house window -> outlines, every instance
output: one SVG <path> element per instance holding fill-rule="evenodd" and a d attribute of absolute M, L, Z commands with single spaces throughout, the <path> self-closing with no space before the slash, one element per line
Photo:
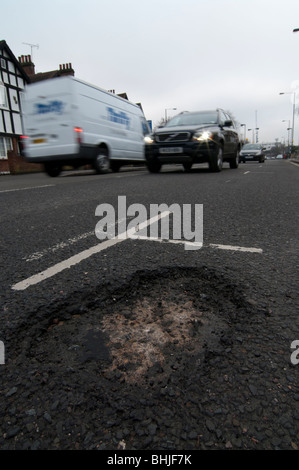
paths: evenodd
<path fill-rule="evenodd" d="M 6 92 L 6 88 L 2 82 L 0 82 L 0 108 L 8 108 L 8 105 Z"/>
<path fill-rule="evenodd" d="M 7 153 L 8 151 L 13 149 L 12 145 L 12 141 L 11 138 L 7 137 L 0 137 L 0 158 L 3 159 L 7 159 Z"/>

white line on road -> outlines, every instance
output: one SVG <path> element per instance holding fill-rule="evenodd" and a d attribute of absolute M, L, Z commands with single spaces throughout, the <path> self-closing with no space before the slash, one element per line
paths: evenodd
<path fill-rule="evenodd" d="M 21 258 L 27 262 L 29 262 L 37 260 L 50 253 L 53 253 L 58 250 L 61 249 L 65 248 L 82 240 L 88 237 L 93 235 L 93 237 L 95 233 L 96 232 L 92 231 L 91 232 L 87 232 L 73 238 L 70 238 L 64 242 L 61 242 L 51 247 L 49 247 L 41 251 L 32 253 L 31 255 Z"/>
<path fill-rule="evenodd" d="M 111 239 L 94 246 L 55 265 L 47 269 L 13 285 L 12 288 L 14 290 L 24 290 L 30 286 L 38 283 L 55 275 L 60 272 L 77 264 L 95 254 L 100 252 L 105 249 L 132 237 L 136 232 L 136 228 L 132 228 L 118 235 L 118 237 Z M 138 230 L 141 230 L 151 224 L 156 222 L 164 217 L 168 216 L 170 213 L 170 211 L 165 211 L 160 214 L 149 219 L 144 222 L 139 224 Z"/>
<path fill-rule="evenodd" d="M 108 248 L 127 239 L 132 237 L 133 234 L 136 234 L 136 239 L 162 242 L 178 244 L 188 244 L 196 246 L 198 248 L 202 248 L 202 243 L 197 243 L 187 242 L 184 240 L 170 240 L 148 237 L 138 236 L 135 229 L 133 228 L 112 239 L 108 240 L 92 247 L 57 264 L 12 286 L 12 290 L 23 290 L 55 275 L 62 271 L 71 267 L 79 263 L 83 260 Z M 214 244 L 209 244 L 208 247 L 225 250 L 246 252 L 255 253 L 262 253 L 263 249 L 237 246 Z M 139 225 L 139 230 L 147 226 L 168 215 L 170 211 L 166 211 L 152 218 Z"/>
<path fill-rule="evenodd" d="M 225 250 L 236 251 L 248 252 L 255 253 L 262 253 L 263 251 L 262 249 L 256 248 L 247 247 L 235 246 L 228 245 L 214 244 L 213 244 L 208 245 L 213 248 L 221 249 Z"/>
<path fill-rule="evenodd" d="M 53 184 L 49 184 L 47 185 L 43 185 L 30 187 L 20 188 L 11 189 L 5 190 L 1 190 L 0 193 L 2 193 L 18 191 L 28 190 L 42 188 L 47 187 L 51 187 L 56 186 Z"/>
<path fill-rule="evenodd" d="M 232 251 L 237 251 L 254 253 L 258 253 L 262 254 L 263 250 L 259 248 L 248 247 L 236 246 L 229 245 L 213 244 L 209 244 L 205 246 L 207 246 L 213 248 Z M 187 244 L 198 247 L 203 247 L 203 244 L 198 242 L 190 242 L 183 240 L 173 240 L 150 237 L 143 236 L 139 236 L 138 239 L 152 241 L 157 241 L 162 243 L 164 242 L 178 244 Z"/>
<path fill-rule="evenodd" d="M 142 240 L 155 241 L 162 243 L 166 243 L 179 244 L 189 245 L 195 248 L 202 248 L 203 244 L 200 242 L 190 242 L 185 240 L 173 239 L 164 239 L 156 237 L 139 236 L 135 238 Z"/>
<path fill-rule="evenodd" d="M 76 243 L 91 236 L 95 236 L 95 231 L 89 231 L 91 232 L 86 232 L 76 237 L 70 238 L 63 242 L 57 243 L 56 245 L 46 248 L 43 250 L 35 252 L 28 256 L 21 258 L 27 262 L 31 262 L 39 259 L 47 255 L 55 252 L 58 250 L 63 249 Z M 118 220 L 118 224 L 122 224 L 121 223 L 126 221 L 126 217 Z M 108 224 L 107 227 L 107 231 L 114 226 L 114 222 L 113 224 Z"/>

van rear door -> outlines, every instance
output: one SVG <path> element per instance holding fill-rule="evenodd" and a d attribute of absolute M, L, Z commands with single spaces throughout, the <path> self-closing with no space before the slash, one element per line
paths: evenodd
<path fill-rule="evenodd" d="M 74 155 L 79 152 L 78 133 L 74 129 L 76 126 L 73 119 L 75 107 L 74 98 L 70 93 L 70 89 L 65 86 L 65 81 L 58 78 L 52 80 L 52 83 L 36 84 L 29 85 L 23 97 L 23 113 L 25 133 L 27 137 L 25 151 L 25 156 L 39 161 L 48 160 L 50 156 L 54 159 L 60 157 Z"/>

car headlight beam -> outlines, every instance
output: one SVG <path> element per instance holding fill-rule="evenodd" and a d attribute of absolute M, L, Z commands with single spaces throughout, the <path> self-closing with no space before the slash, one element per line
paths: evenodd
<path fill-rule="evenodd" d="M 213 135 L 211 131 L 201 131 L 203 132 L 198 132 L 194 134 L 192 139 L 198 141 L 206 141 L 211 140 L 213 139 Z"/>
<path fill-rule="evenodd" d="M 148 135 L 144 137 L 144 142 L 147 144 L 152 144 L 154 141 L 154 139 L 152 135 Z"/>

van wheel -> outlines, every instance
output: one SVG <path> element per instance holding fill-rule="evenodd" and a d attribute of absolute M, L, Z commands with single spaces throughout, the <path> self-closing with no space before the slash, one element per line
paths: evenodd
<path fill-rule="evenodd" d="M 187 173 L 188 172 L 190 171 L 192 167 L 192 163 L 190 162 L 186 162 L 184 163 L 183 164 L 184 169 Z"/>
<path fill-rule="evenodd" d="M 44 168 L 46 173 L 51 177 L 58 177 L 61 172 L 62 168 L 60 164 L 56 163 L 46 163 Z"/>
<path fill-rule="evenodd" d="M 110 168 L 110 162 L 108 154 L 103 150 L 101 149 L 99 149 L 98 153 L 94 161 L 94 165 L 95 169 L 99 174 L 103 174 L 108 172 Z"/>
<path fill-rule="evenodd" d="M 118 172 L 121 166 L 121 164 L 119 162 L 115 161 L 111 161 L 110 163 L 110 167 L 113 172 Z"/>

